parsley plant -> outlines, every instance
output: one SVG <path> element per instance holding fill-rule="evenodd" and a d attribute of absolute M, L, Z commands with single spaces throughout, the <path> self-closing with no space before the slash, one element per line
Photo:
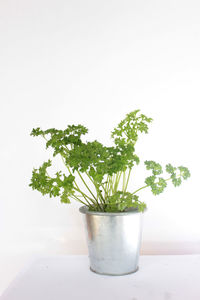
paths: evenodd
<path fill-rule="evenodd" d="M 72 199 L 76 200 L 85 205 L 91 210 L 95 211 L 112 212 L 116 212 L 125 211 L 131 207 L 143 212 L 147 205 L 139 200 L 138 192 L 143 189 L 149 187 L 154 195 L 162 193 L 166 187 L 168 181 L 172 181 L 174 187 L 178 186 L 186 179 L 190 176 L 189 170 L 184 166 L 175 167 L 170 164 L 166 164 L 165 171 L 170 175 L 166 178 L 159 176 L 164 173 L 161 165 L 153 161 L 145 161 L 145 167 L 153 174 L 145 179 L 145 185 L 132 192 L 127 191 L 129 181 L 132 169 L 140 162 L 139 158 L 135 153 L 135 145 L 138 139 L 139 133 L 148 133 L 148 125 L 153 120 L 140 113 L 138 109 L 126 115 L 126 116 L 111 133 L 114 144 L 111 148 L 103 145 L 97 141 L 83 143 L 81 137 L 87 133 L 88 129 L 81 125 L 69 125 L 65 130 L 49 129 L 44 131 L 39 128 L 32 129 L 31 136 L 40 136 L 44 138 L 46 142 L 46 148 L 52 147 L 53 151 L 53 156 L 59 155 L 66 167 L 66 173 L 57 172 L 53 178 L 48 174 L 47 170 L 52 164 L 51 160 L 44 162 L 42 166 L 37 169 L 33 169 L 30 186 L 44 195 L 48 194 L 51 197 L 60 197 L 62 203 L 70 203 Z M 77 176 L 81 179 L 82 185 L 78 184 L 76 180 Z"/>

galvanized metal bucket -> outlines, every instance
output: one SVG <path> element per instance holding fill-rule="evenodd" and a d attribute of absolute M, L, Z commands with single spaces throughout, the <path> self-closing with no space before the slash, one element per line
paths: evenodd
<path fill-rule="evenodd" d="M 89 211 L 86 206 L 81 206 L 79 211 L 84 214 L 84 221 L 86 229 L 90 263 L 90 269 L 96 273 L 110 275 L 123 275 L 135 272 L 138 270 L 138 266 L 141 242 L 143 213 L 133 209 L 125 212 L 112 213 L 102 212 L 97 212 Z"/>

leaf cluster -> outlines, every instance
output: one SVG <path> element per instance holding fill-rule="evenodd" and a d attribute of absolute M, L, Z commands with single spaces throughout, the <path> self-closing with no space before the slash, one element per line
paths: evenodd
<path fill-rule="evenodd" d="M 82 143 L 81 138 L 81 136 L 87 134 L 88 130 L 85 126 L 78 124 L 80 125 L 68 125 L 68 127 L 64 130 L 58 130 L 54 128 L 48 129 L 44 131 L 39 128 L 33 129 L 31 133 L 32 136 L 41 136 L 45 138 L 46 140 L 46 148 L 52 147 L 54 151 L 53 156 L 55 156 L 58 154 L 63 154 L 67 155 L 67 147 L 71 145 L 79 145 Z"/>
<path fill-rule="evenodd" d="M 106 210 L 108 212 L 126 211 L 127 210 L 130 208 L 133 208 L 137 210 L 142 212 L 145 210 L 146 206 L 147 205 L 143 202 L 140 202 L 139 200 L 139 196 L 133 194 L 129 192 L 117 191 L 116 193 L 111 196 L 108 197 L 107 205 Z"/>
<path fill-rule="evenodd" d="M 189 171 L 188 168 L 184 167 L 185 166 L 174 167 L 170 164 L 167 164 L 166 167 L 166 172 L 170 174 L 171 175 L 170 177 L 172 181 L 172 182 L 175 187 L 181 185 L 182 181 L 187 179 L 191 176 Z"/>
<path fill-rule="evenodd" d="M 69 197 L 73 194 L 73 187 L 74 189 L 73 183 L 75 178 L 73 175 L 65 176 L 67 175 L 60 173 L 62 172 L 57 172 L 55 177 L 50 177 L 47 173 L 47 168 L 51 166 L 51 162 L 49 159 L 46 163 L 45 161 L 42 166 L 38 169 L 33 169 L 32 175 L 31 182 L 29 186 L 31 186 L 33 190 L 37 190 L 43 194 L 41 195 L 44 195 L 49 194 L 50 198 L 52 197 L 61 196 L 61 202 L 70 203 Z"/>
<path fill-rule="evenodd" d="M 139 164 L 139 158 L 134 152 L 134 148 L 131 144 L 123 147 L 107 147 L 96 141 L 92 142 L 82 143 L 71 149 L 65 159 L 66 164 L 72 168 L 73 172 L 78 171 L 83 172 L 81 173 L 88 172 L 95 182 L 102 183 L 103 179 L 106 174 L 111 176 L 116 173 L 121 171 L 125 171 L 126 169 L 131 167 L 135 164 Z"/>
<path fill-rule="evenodd" d="M 186 180 L 186 179 L 190 177 L 190 173 L 188 169 L 188 168 L 182 166 L 178 167 L 174 167 L 170 164 L 167 164 L 165 167 L 166 172 L 170 174 L 171 175 L 169 178 L 165 179 L 162 177 L 157 176 L 163 173 L 163 169 L 161 165 L 160 164 L 153 161 L 145 161 L 145 165 L 147 170 L 151 170 L 152 172 L 152 176 L 147 177 L 145 180 L 146 185 L 150 187 L 153 194 L 157 195 L 163 192 L 167 185 L 167 180 L 171 180 L 174 186 L 178 186 L 182 183 L 182 179 Z"/>
<path fill-rule="evenodd" d="M 140 133 L 148 133 L 148 123 L 151 123 L 153 119 L 147 117 L 143 114 L 137 114 L 141 111 L 140 110 L 136 110 L 126 115 L 125 119 L 122 120 L 118 125 L 112 132 L 111 136 L 114 140 L 115 144 L 119 146 L 119 147 L 124 146 L 128 144 L 135 145 L 138 139 L 139 132 Z"/>

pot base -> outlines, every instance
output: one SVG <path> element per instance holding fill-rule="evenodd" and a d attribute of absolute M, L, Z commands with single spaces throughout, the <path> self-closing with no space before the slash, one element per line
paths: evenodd
<path fill-rule="evenodd" d="M 138 267 L 133 271 L 126 273 L 118 274 L 114 274 L 104 273 L 98 272 L 94 270 L 90 267 L 90 270 L 95 273 L 100 275 L 115 276 L 121 276 L 128 275 L 134 273 L 136 273 L 139 269 L 139 267 Z"/>

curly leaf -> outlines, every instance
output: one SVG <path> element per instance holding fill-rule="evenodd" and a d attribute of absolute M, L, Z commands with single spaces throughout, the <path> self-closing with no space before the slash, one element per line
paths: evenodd
<path fill-rule="evenodd" d="M 31 183 L 28 185 L 31 186 L 33 190 L 37 190 L 41 192 L 44 195 L 48 193 L 50 197 L 54 196 L 52 197 L 60 196 L 62 188 L 63 190 L 64 188 L 64 193 L 62 193 L 61 200 L 66 201 L 65 195 L 69 197 L 73 192 L 74 186 L 74 181 L 75 177 L 71 175 L 67 176 L 66 175 L 59 172 L 56 173 L 56 177 L 50 177 L 47 173 L 47 168 L 51 166 L 51 161 L 49 160 L 48 162 L 44 162 L 42 166 L 38 169 L 34 169 L 32 173 Z"/>
<path fill-rule="evenodd" d="M 158 195 L 158 194 L 162 193 L 167 185 L 167 184 L 164 178 L 159 177 L 158 179 L 155 175 L 153 176 L 147 177 L 145 181 L 146 185 L 151 187 L 151 190 L 154 195 Z"/>
<path fill-rule="evenodd" d="M 126 115 L 126 118 L 121 121 L 116 128 L 112 131 L 111 136 L 114 140 L 115 144 L 119 146 L 130 144 L 135 145 L 138 139 L 138 133 L 141 132 L 148 133 L 148 123 L 152 123 L 152 118 L 149 118 L 142 114 L 138 115 L 138 114 L 140 110 L 136 110 Z"/>
<path fill-rule="evenodd" d="M 142 212 L 146 207 L 145 203 L 143 203 L 139 201 L 139 197 L 128 192 L 125 192 L 119 191 L 117 192 L 111 196 L 108 197 L 107 204 L 105 211 L 109 212 L 116 211 L 124 211 L 128 209 L 129 208 L 134 208 Z"/>
<path fill-rule="evenodd" d="M 163 172 L 162 168 L 160 164 L 155 162 L 156 161 L 145 161 L 146 169 L 148 170 L 152 170 L 153 175 L 160 175 L 162 172 L 163 174 Z"/>

